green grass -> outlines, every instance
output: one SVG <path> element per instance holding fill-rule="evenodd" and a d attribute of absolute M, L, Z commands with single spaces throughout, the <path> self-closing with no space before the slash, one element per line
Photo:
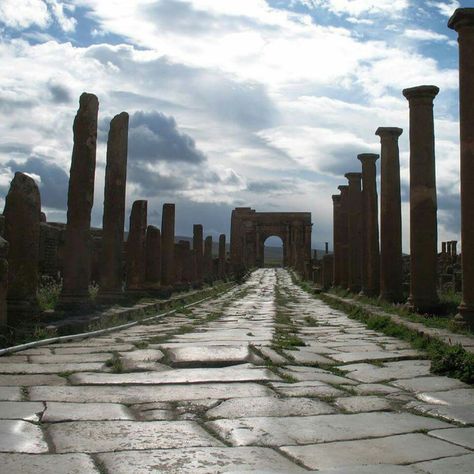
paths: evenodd
<path fill-rule="evenodd" d="M 62 280 L 56 280 L 48 276 L 42 276 L 40 279 L 37 291 L 37 300 L 39 307 L 41 311 L 54 310 L 58 302 L 60 295 L 62 287 Z"/>
<path fill-rule="evenodd" d="M 122 373 L 124 369 L 123 366 L 122 360 L 118 352 L 114 351 L 111 358 L 105 361 L 106 368 L 107 367 L 112 368 L 112 372 L 117 373 Z"/>
<path fill-rule="evenodd" d="M 138 349 L 146 349 L 149 345 L 150 344 L 146 341 L 137 341 L 132 344 Z"/>

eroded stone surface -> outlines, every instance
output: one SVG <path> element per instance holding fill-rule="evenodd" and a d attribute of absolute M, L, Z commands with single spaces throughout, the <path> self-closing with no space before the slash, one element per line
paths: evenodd
<path fill-rule="evenodd" d="M 464 428 L 455 428 L 443 430 L 439 430 L 431 431 L 427 434 L 438 438 L 470 449 L 474 449 L 474 427 L 468 427 Z"/>
<path fill-rule="evenodd" d="M 39 427 L 31 423 L 21 420 L 0 420 L 0 452 L 6 452 L 29 453 L 44 453 L 48 452 L 48 446 Z"/>
<path fill-rule="evenodd" d="M 0 400 L 7 401 L 20 401 L 22 398 L 20 387 L 10 386 L 0 386 Z"/>
<path fill-rule="evenodd" d="M 426 472 L 432 474 L 471 474 L 474 463 L 474 454 L 467 454 L 462 456 L 458 456 L 448 457 L 441 459 L 414 464 L 413 467 L 419 469 L 423 472 Z"/>
<path fill-rule="evenodd" d="M 45 409 L 43 403 L 37 402 L 0 402 L 0 419 L 19 420 L 38 422 L 40 419 L 40 415 Z"/>
<path fill-rule="evenodd" d="M 42 422 L 46 423 L 55 422 L 85 420 L 132 420 L 133 416 L 125 406 L 119 404 L 99 403 L 71 403 L 47 402 L 45 411 L 42 417 Z"/>
<path fill-rule="evenodd" d="M 346 397 L 340 398 L 336 400 L 336 405 L 340 407 L 349 412 L 366 412 L 386 410 L 390 410 L 391 406 L 389 402 L 381 397 L 371 396 L 354 396 L 350 397 Z"/>

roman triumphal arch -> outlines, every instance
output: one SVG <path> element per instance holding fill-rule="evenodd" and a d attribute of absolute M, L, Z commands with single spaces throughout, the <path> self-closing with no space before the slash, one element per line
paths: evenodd
<path fill-rule="evenodd" d="M 280 237 L 283 243 L 283 262 L 284 266 L 292 267 L 306 276 L 309 271 L 311 256 L 311 235 L 312 225 L 310 212 L 257 212 L 251 208 L 243 207 L 232 210 L 231 227 L 231 239 L 230 243 L 231 263 L 235 272 L 243 269 L 263 266 L 264 258 L 264 241 L 271 236 Z"/>

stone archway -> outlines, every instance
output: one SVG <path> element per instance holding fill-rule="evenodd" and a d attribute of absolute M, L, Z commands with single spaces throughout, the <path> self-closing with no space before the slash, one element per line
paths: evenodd
<path fill-rule="evenodd" d="M 234 271 L 240 271 L 244 269 L 263 266 L 264 258 L 264 241 L 271 236 L 277 236 L 283 241 L 283 266 L 291 267 L 308 277 L 311 257 L 311 212 L 257 212 L 250 208 L 237 208 L 232 211 L 230 253 L 231 251 L 231 263 Z"/>

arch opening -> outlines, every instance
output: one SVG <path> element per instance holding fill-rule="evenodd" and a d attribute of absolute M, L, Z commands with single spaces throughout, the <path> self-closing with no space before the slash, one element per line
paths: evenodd
<path fill-rule="evenodd" d="M 284 267 L 284 243 L 281 237 L 273 235 L 268 237 L 264 240 L 263 265 L 265 267 Z"/>

